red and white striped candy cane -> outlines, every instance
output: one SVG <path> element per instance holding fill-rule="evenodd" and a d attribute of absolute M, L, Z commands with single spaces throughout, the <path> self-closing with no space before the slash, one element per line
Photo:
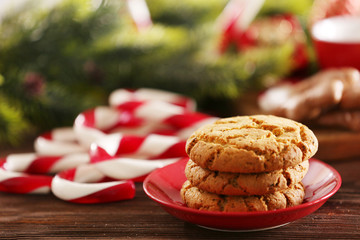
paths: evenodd
<path fill-rule="evenodd" d="M 35 151 L 38 155 L 57 156 L 66 154 L 83 152 L 87 152 L 88 149 L 82 145 L 78 143 L 76 135 L 72 127 L 64 127 L 62 128 L 57 128 L 52 130 L 37 137 L 34 143 L 34 147 Z"/>
<path fill-rule="evenodd" d="M 49 156 L 39 155 L 35 153 L 27 153 L 11 154 L 5 157 L 5 162 L 3 168 L 8 171 L 29 173 L 40 174 L 59 173 L 57 172 L 76 167 L 80 165 L 85 164 L 90 162 L 90 158 L 88 153 L 83 153 L 75 153 L 58 156 Z"/>
<path fill-rule="evenodd" d="M 52 184 L 52 192 L 59 198 L 68 201 L 80 203 L 92 203 L 116 201 L 132 198 L 134 194 L 130 185 L 134 183 L 129 180 L 142 181 L 146 175 L 156 169 L 175 162 L 186 156 L 185 149 L 185 141 L 173 136 L 150 135 L 146 137 L 136 136 L 127 136 L 119 133 L 115 133 L 99 139 L 97 143 L 93 143 L 90 152 L 93 164 L 89 165 L 81 165 L 74 169 L 65 171 L 60 173 L 55 176 Z M 123 155 L 141 157 L 146 157 L 146 159 L 123 158 L 125 157 L 115 158 L 119 155 Z M 119 181 L 103 182 L 108 177 Z M 155 157 L 164 158 L 160 159 L 147 160 Z"/>
<path fill-rule="evenodd" d="M 5 164 L 5 160 L 0 160 L 0 191 L 12 193 L 16 193 L 25 194 L 31 193 L 33 194 L 38 193 L 42 194 L 50 192 L 50 189 L 52 180 L 52 176 L 38 175 L 32 175 L 23 173 L 8 171 L 3 168 L 4 164 Z"/>
<path fill-rule="evenodd" d="M 151 100 L 147 101 L 128 101 L 117 106 L 116 108 L 104 106 L 99 106 L 79 114 L 74 123 L 74 130 L 78 139 L 83 145 L 88 146 L 97 139 L 98 139 L 104 136 L 108 133 L 121 132 L 125 134 L 142 135 L 144 136 L 151 133 L 156 132 L 175 133 L 178 129 L 168 125 L 164 124 L 160 121 L 168 116 L 176 115 L 180 115 L 186 112 L 185 108 L 164 102 L 155 100 Z"/>
<path fill-rule="evenodd" d="M 214 121 L 218 118 L 194 111 L 196 102 L 181 95 L 152 89 L 142 89 L 135 91 L 121 89 L 112 93 L 109 99 L 111 107 L 100 106 L 81 113 L 75 120 L 73 128 L 59 128 L 38 137 L 34 143 L 35 153 L 11 154 L 0 161 L 0 191 L 19 193 L 47 193 L 51 190 L 55 196 L 67 201 L 79 203 L 94 203 L 115 201 L 134 198 L 135 192 L 134 181 L 142 181 L 146 175 L 155 169 L 172 163 L 187 156 L 185 150 L 185 140 L 196 128 Z M 44 174 L 56 173 L 55 178 Z"/>
<path fill-rule="evenodd" d="M 169 158 L 186 157 L 185 147 L 186 141 L 174 136 L 168 136 L 153 134 L 143 137 L 142 136 L 124 135 L 120 133 L 114 133 L 100 139 L 91 145 L 90 152 L 90 159 L 91 163 L 97 162 L 110 159 L 121 156 L 126 157 L 149 159 L 160 159 Z"/>
<path fill-rule="evenodd" d="M 129 101 L 141 101 L 156 100 L 169 103 L 180 106 L 184 108 L 188 111 L 196 111 L 196 103 L 194 99 L 187 97 L 183 95 L 170 92 L 162 90 L 146 88 L 142 88 L 135 90 L 123 89 L 119 89 L 112 92 L 109 97 L 109 106 L 117 106 Z"/>
<path fill-rule="evenodd" d="M 168 128 L 175 129 L 176 132 L 174 134 L 185 139 L 189 137 L 191 133 L 201 126 L 206 124 L 211 123 L 218 119 L 218 118 L 203 113 L 188 111 L 173 105 L 165 102 L 155 101 L 130 101 L 117 105 L 116 108 L 121 112 L 126 113 L 139 121 L 142 121 L 148 125 L 155 124 L 159 129 L 159 126 L 167 126 Z"/>
<path fill-rule="evenodd" d="M 75 158 L 76 154 L 70 154 L 62 156 L 40 156 L 34 153 L 12 154 L 7 157 L 2 161 L 3 165 L 3 171 L 0 171 L 0 177 L 7 180 L 2 182 L 0 190 L 21 193 L 32 193 L 49 192 L 49 187 L 51 180 L 51 176 L 30 175 L 19 172 L 36 173 L 44 173 L 57 172 L 63 169 L 67 169 L 57 174 L 52 181 L 51 190 L 57 197 L 67 201 L 82 203 L 88 203 L 107 202 L 133 198 L 132 181 L 123 181 L 125 180 L 142 181 L 146 175 L 155 169 L 177 161 L 186 155 L 185 150 L 185 141 L 173 136 L 150 135 L 146 137 L 136 136 L 125 136 L 121 134 L 111 134 L 99 140 L 99 145 L 94 144 L 98 154 L 101 146 L 105 147 L 106 158 L 93 158 L 93 164 L 88 164 L 89 155 L 82 153 L 78 154 L 79 159 Z M 113 158 L 119 155 L 124 155 L 140 157 L 146 157 L 146 159 L 118 158 Z M 106 182 L 103 181 L 110 178 L 118 181 Z M 147 160 L 155 157 L 164 158 L 160 159 Z M 116 152 L 112 152 L 110 148 L 116 148 Z M 78 166 L 72 170 L 68 169 L 73 166 Z"/>
<path fill-rule="evenodd" d="M 110 160 L 98 162 L 94 164 L 81 165 L 76 168 L 61 172 L 54 177 L 51 188 L 54 195 L 63 200 L 78 203 L 100 203 L 117 201 L 122 200 L 134 198 L 135 192 L 134 182 L 138 179 L 142 179 L 151 172 L 156 169 L 183 159 L 181 158 L 175 158 L 152 160 L 124 158 L 115 158 Z"/>
<path fill-rule="evenodd" d="M 135 183 L 131 180 L 110 181 L 110 182 L 105 181 L 107 177 L 93 165 L 81 165 L 76 168 L 63 171 L 59 173 L 53 178 L 51 188 L 54 195 L 63 200 L 76 203 L 101 203 L 132 199 L 135 195 Z"/>
<path fill-rule="evenodd" d="M 117 158 L 114 158 L 110 160 L 102 161 L 94 163 L 94 166 L 106 176 L 115 179 L 130 179 L 136 181 L 141 181 L 150 173 L 157 168 L 161 168 L 169 164 L 171 164 L 183 159 L 182 157 L 162 159 L 154 159 L 150 160 L 146 159 L 142 159 L 126 158 L 121 157 Z"/>
<path fill-rule="evenodd" d="M 89 149 L 90 146 L 95 140 L 106 136 L 105 130 L 103 130 L 104 124 L 106 129 L 107 125 L 111 126 L 118 121 L 117 119 L 119 114 L 116 110 L 108 107 L 100 106 L 93 109 L 88 110 L 81 113 L 76 117 L 73 128 L 78 139 L 81 144 Z M 102 121 L 105 120 L 105 124 Z"/>
<path fill-rule="evenodd" d="M 49 193 L 52 177 L 44 174 L 53 174 L 66 169 L 73 168 L 82 164 L 89 163 L 90 158 L 87 149 L 79 144 L 72 128 L 58 128 L 40 136 L 35 140 L 34 147 L 36 151 L 35 153 L 30 153 L 10 154 L 2 159 L 2 165 L 0 173 L 0 179 L 7 179 L 1 183 L 0 191 L 3 191 L 19 193 Z"/>
<path fill-rule="evenodd" d="M 189 137 L 191 133 L 201 126 L 213 122 L 218 118 L 201 113 L 195 112 L 187 112 L 182 108 L 168 103 L 157 101 L 130 101 L 117 106 L 117 109 L 109 107 L 98 107 L 81 113 L 76 119 L 74 125 L 74 129 L 81 143 L 88 146 L 93 142 L 109 133 L 120 132 L 125 134 L 144 135 L 152 133 L 156 133 L 168 135 L 175 135 L 185 139 Z"/>

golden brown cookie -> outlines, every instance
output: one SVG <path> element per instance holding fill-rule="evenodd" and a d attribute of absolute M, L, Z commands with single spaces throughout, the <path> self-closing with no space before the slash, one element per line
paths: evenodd
<path fill-rule="evenodd" d="M 219 195 L 201 190 L 194 186 L 193 187 L 189 181 L 186 181 L 183 186 L 180 192 L 184 202 L 188 207 L 201 210 L 229 212 L 241 212 L 262 211 L 266 211 L 285 208 L 302 204 L 305 195 L 305 191 L 303 186 L 300 182 L 293 187 L 282 191 L 260 196 L 233 196 Z"/>
<path fill-rule="evenodd" d="M 185 169 L 185 174 L 187 178 L 191 183 L 193 185 L 205 191 L 218 194 L 229 195 L 262 195 L 286 189 L 293 186 L 302 180 L 307 172 L 309 167 L 309 161 L 305 161 L 299 164 L 294 167 L 290 167 L 282 170 L 273 171 L 267 173 L 249 174 L 229 173 L 214 171 L 202 168 L 191 160 L 189 160 Z"/>
<path fill-rule="evenodd" d="M 289 119 L 268 115 L 255 115 L 253 116 L 243 116 L 220 119 L 213 123 L 202 127 L 193 133 L 187 141 L 186 147 L 186 151 L 190 158 L 201 167 L 214 171 L 244 173 L 253 173 L 268 172 L 283 169 L 294 166 L 308 159 L 314 155 L 318 147 L 318 142 L 313 132 L 307 126 Z"/>

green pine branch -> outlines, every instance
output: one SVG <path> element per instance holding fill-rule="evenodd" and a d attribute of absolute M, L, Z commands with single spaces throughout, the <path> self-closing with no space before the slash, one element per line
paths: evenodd
<path fill-rule="evenodd" d="M 218 33 L 214 32 L 214 25 L 218 16 L 227 2 L 214 0 L 184 1 L 147 0 L 154 26 L 148 31 L 141 32 L 137 31 L 122 1 L 113 2 L 109 5 L 104 3 L 97 9 L 89 8 L 90 0 L 80 1 L 66 1 L 50 11 L 42 12 L 34 7 L 4 20 L 0 26 L 0 73 L 2 77 L 0 81 L 0 143 L 5 142 L 16 143 L 26 131 L 39 132 L 58 126 L 71 125 L 77 114 L 86 109 L 101 104 L 106 104 L 109 93 L 118 88 L 152 87 L 182 93 L 195 98 L 202 104 L 207 105 L 206 99 L 211 98 L 233 99 L 250 89 L 258 89 L 264 87 L 269 79 L 277 79 L 289 73 L 291 61 L 292 46 L 287 45 L 270 48 L 260 48 L 247 51 L 234 55 L 216 55 Z M 274 5 L 267 4 L 260 14 L 270 13 Z M 304 3 L 298 3 L 297 7 L 293 6 L 294 11 L 302 11 L 305 7 Z M 29 73 L 34 75 L 29 79 Z M 287 1 L 282 1 L 285 6 Z"/>

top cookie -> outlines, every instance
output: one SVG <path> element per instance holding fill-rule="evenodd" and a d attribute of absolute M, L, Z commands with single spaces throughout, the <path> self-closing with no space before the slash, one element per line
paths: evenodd
<path fill-rule="evenodd" d="M 220 119 L 213 123 L 202 127 L 193 133 L 187 141 L 186 147 L 186 151 L 190 158 L 201 167 L 215 171 L 245 173 L 253 173 L 268 172 L 283 169 L 294 166 L 310 158 L 316 153 L 318 146 L 317 138 L 309 128 L 302 124 L 289 119 L 268 115 L 255 115 L 253 116 L 243 116 Z"/>

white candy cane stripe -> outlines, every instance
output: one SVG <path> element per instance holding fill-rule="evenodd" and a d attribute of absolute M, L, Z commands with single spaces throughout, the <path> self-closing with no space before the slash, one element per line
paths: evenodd
<path fill-rule="evenodd" d="M 98 107 L 94 109 L 94 120 L 93 127 L 103 131 L 107 131 L 115 126 L 132 127 L 136 127 L 140 126 L 144 124 L 154 123 L 163 124 L 163 120 L 168 118 L 174 115 L 181 115 L 187 111 L 182 107 L 178 106 L 165 102 L 157 100 L 152 100 L 142 101 L 136 100 L 138 101 L 128 101 L 123 103 L 119 105 L 115 108 L 107 107 Z"/>
<path fill-rule="evenodd" d="M 148 174 L 154 170 L 175 162 L 180 160 L 181 158 L 162 159 L 154 160 L 137 159 L 127 158 L 118 158 L 110 160 L 99 162 L 100 163 L 95 163 L 95 167 L 99 170 L 105 175 L 112 178 L 119 179 L 132 179 L 140 177 Z"/>
<path fill-rule="evenodd" d="M 155 89 L 145 88 L 141 88 L 136 90 L 119 89 L 112 92 L 109 97 L 109 102 L 110 106 L 117 106 L 129 101 L 139 100 L 140 101 L 158 100 L 180 106 L 184 107 L 187 111 L 195 111 L 196 107 L 196 103 L 193 98 L 186 97 L 182 95 L 166 91 Z"/>
<path fill-rule="evenodd" d="M 64 155 L 57 161 L 51 166 L 49 173 L 55 173 L 72 168 L 76 167 L 80 165 L 86 164 L 90 162 L 90 157 L 88 153 L 72 153 L 74 154 L 70 154 Z"/>
<path fill-rule="evenodd" d="M 182 114 L 184 113 L 184 109 L 178 106 L 164 102 L 158 101 L 147 101 L 137 107 L 134 113 L 135 116 L 141 119 L 145 119 L 147 123 L 148 122 L 161 122 L 165 119 L 171 116 L 176 115 Z"/>
<path fill-rule="evenodd" d="M 73 168 L 82 164 L 89 163 L 90 158 L 88 153 L 76 153 L 59 156 L 46 156 L 38 155 L 35 153 L 21 153 L 19 154 L 12 154 L 8 155 L 5 159 L 4 168 L 9 171 L 19 172 L 34 173 L 40 174 L 55 173 L 66 169 Z"/>
<path fill-rule="evenodd" d="M 134 182 L 130 180 L 106 182 L 94 182 L 96 183 L 88 182 L 75 182 L 74 176 L 77 175 L 78 180 L 82 178 L 78 172 L 86 173 L 85 179 L 89 180 L 87 176 L 96 176 L 95 179 L 98 179 L 100 174 L 103 178 L 107 177 L 101 173 L 95 166 L 91 165 L 81 166 L 77 168 L 64 171 L 58 174 L 54 177 L 52 182 L 51 189 L 54 195 L 63 200 L 72 202 L 81 203 L 99 203 L 116 201 L 128 199 L 132 199 L 135 195 L 135 187 Z M 86 171 L 81 171 L 80 169 L 86 167 Z"/>
<path fill-rule="evenodd" d="M 73 142 L 77 141 L 77 139 L 72 127 L 59 127 L 61 128 L 57 128 L 53 129 L 47 133 L 47 138 L 49 138 L 54 141 L 69 142 Z"/>
<path fill-rule="evenodd" d="M 127 116 L 121 116 L 121 112 L 113 108 L 105 106 L 99 106 L 92 109 L 91 109 L 80 114 L 79 115 L 75 120 L 75 127 L 80 126 L 85 126 L 97 129 L 104 131 L 112 127 L 117 124 L 120 120 L 120 117 L 124 117 L 127 118 Z M 76 137 L 78 137 L 78 136 L 75 131 Z"/>
<path fill-rule="evenodd" d="M 160 133 L 172 134 L 179 130 L 158 121 L 154 121 L 154 117 L 148 116 L 148 119 L 141 119 L 125 111 L 125 112 L 110 108 L 100 107 L 102 108 L 97 108 L 81 113 L 76 119 L 74 125 L 74 130 L 79 141 L 84 148 L 89 148 L 92 143 L 103 137 L 108 133 L 120 132 L 126 134 L 145 136 L 153 132 Z M 151 115 L 155 115 L 159 114 L 158 119 L 162 112 L 156 112 L 155 110 L 148 113 L 152 112 Z M 109 118 L 103 117 L 108 115 L 112 115 Z M 106 122 L 101 119 L 107 119 Z M 102 113 L 105 116 L 101 116 Z M 160 120 L 164 118 L 163 116 Z"/>
<path fill-rule="evenodd" d="M 104 136 L 106 133 L 121 132 L 129 134 L 140 134 L 145 135 L 153 133 L 178 135 L 183 139 L 188 138 L 193 131 L 204 124 L 215 121 L 217 118 L 205 114 L 194 112 L 187 112 L 182 108 L 165 102 L 155 101 L 134 101 L 132 102 L 126 102 L 122 105 L 118 105 L 116 109 L 108 107 L 98 107 L 80 114 L 75 120 L 74 129 L 80 142 L 88 147 L 91 143 Z"/>
<path fill-rule="evenodd" d="M 106 130 L 117 124 L 119 119 L 122 113 L 113 108 L 102 106 L 99 107 L 96 107 L 94 113 L 95 127 L 98 129 L 102 130 Z"/>
<path fill-rule="evenodd" d="M 87 148 L 89 148 L 92 142 L 93 142 L 100 138 L 104 137 L 108 133 L 122 131 L 129 133 L 137 133 L 141 130 L 144 135 L 154 130 L 155 127 L 150 127 L 150 125 L 146 124 L 127 112 L 120 111 L 114 108 L 102 106 L 92 109 L 88 110 L 78 115 L 75 120 L 73 128 L 77 138 L 80 143 Z"/>
<path fill-rule="evenodd" d="M 66 154 L 82 152 L 86 152 L 87 148 L 83 146 L 78 143 L 76 135 L 73 128 L 59 128 L 55 129 L 50 132 L 43 134 L 36 138 L 34 144 L 34 148 L 37 154 L 41 155 L 54 156 L 62 155 Z"/>
<path fill-rule="evenodd" d="M 99 139 L 92 144 L 90 148 L 90 155 L 91 157 L 92 153 L 98 151 L 98 148 L 100 148 L 106 151 L 107 154 L 111 156 L 115 156 L 116 155 L 119 148 L 119 146 L 124 135 L 120 133 L 113 133 L 115 134 L 110 134 L 100 139 Z"/>
<path fill-rule="evenodd" d="M 95 140 L 105 136 L 107 135 L 102 131 L 96 127 L 96 121 L 95 116 L 95 112 L 97 108 L 94 109 L 91 109 L 82 113 L 79 114 L 75 119 L 73 128 L 77 138 L 80 143 L 81 144 L 87 148 L 89 148 L 92 142 L 96 141 Z"/>
<path fill-rule="evenodd" d="M 177 137 L 169 136 L 165 136 L 153 134 L 147 136 L 144 140 L 141 145 L 134 154 L 136 156 L 140 158 L 142 157 L 145 158 L 152 158 L 156 156 L 160 156 L 165 152 L 171 147 L 176 144 L 183 142 L 182 140 L 181 140 Z M 185 144 L 184 146 L 184 152 L 185 150 Z"/>
<path fill-rule="evenodd" d="M 5 158 L 4 168 L 9 171 L 18 172 L 26 172 L 26 171 L 37 156 L 36 153 L 20 153 L 18 154 L 11 154 L 6 157 Z"/>
<path fill-rule="evenodd" d="M 141 119 L 147 124 L 156 123 L 156 126 L 166 126 L 171 129 L 176 129 L 172 134 L 179 136 L 184 139 L 187 139 L 191 134 L 194 131 L 205 124 L 211 123 L 218 119 L 218 118 L 203 113 L 186 111 L 179 107 L 165 102 L 155 101 L 146 101 L 142 102 L 138 101 L 139 102 L 126 102 L 122 104 L 117 106 L 117 109 L 123 112 L 130 111 L 135 119 Z"/>
<path fill-rule="evenodd" d="M 91 144 L 96 141 L 96 140 L 106 136 L 106 133 L 105 133 L 100 130 L 93 128 L 92 128 L 85 126 L 78 125 L 74 126 L 74 128 L 75 131 L 78 136 L 79 141 L 81 144 L 82 145 L 87 148 L 90 148 Z"/>
<path fill-rule="evenodd" d="M 114 133 L 100 139 L 93 143 L 90 149 L 90 158 L 92 163 L 110 159 L 121 156 L 122 157 L 126 157 L 147 159 L 184 157 L 186 157 L 185 146 L 186 142 L 177 137 L 152 134 L 145 137 L 140 136 L 124 135 L 120 133 Z"/>
<path fill-rule="evenodd" d="M 0 191 L 5 192 L 25 194 L 42 194 L 49 193 L 52 179 L 53 178 L 49 176 L 35 175 L 31 175 L 23 173 L 15 172 L 8 171 L 3 168 L 4 161 L 1 161 L 0 166 Z"/>
<path fill-rule="evenodd" d="M 85 164 L 87 165 L 82 165 L 75 168 L 74 167 L 75 171 L 74 174 L 71 180 L 74 182 L 83 183 L 92 183 L 101 182 L 106 176 L 98 169 L 92 164 Z"/>
<path fill-rule="evenodd" d="M 62 178 L 57 175 L 56 175 L 53 180 L 52 185 L 52 191 L 54 195 L 61 199 L 66 201 L 70 201 L 75 199 L 82 198 L 107 188 L 112 187 L 118 184 L 120 182 L 108 182 L 93 184 L 73 182 Z"/>

